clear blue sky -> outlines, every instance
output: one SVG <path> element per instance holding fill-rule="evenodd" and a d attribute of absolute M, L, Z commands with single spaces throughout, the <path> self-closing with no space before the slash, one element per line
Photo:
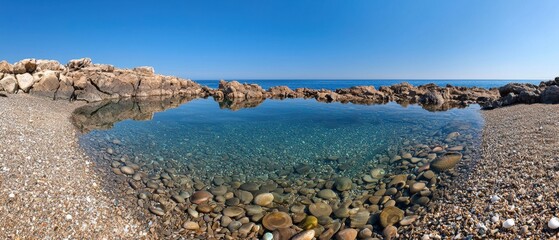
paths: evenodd
<path fill-rule="evenodd" d="M 59 1 L 14 1 L 2 0 L 0 6 L 2 30 L 0 37 L 0 58 L 13 62 L 28 57 L 54 59 L 64 62 L 72 58 L 91 57 L 95 63 L 109 63 L 119 67 L 151 65 L 160 73 L 200 79 L 262 79 L 305 78 L 335 79 L 346 78 L 365 79 L 386 78 L 420 79 L 447 78 L 549 79 L 559 74 L 559 1 L 490 0 L 392 1 L 359 0 L 343 1 L 314 0 L 278 1 L 257 0 L 251 1 Z"/>

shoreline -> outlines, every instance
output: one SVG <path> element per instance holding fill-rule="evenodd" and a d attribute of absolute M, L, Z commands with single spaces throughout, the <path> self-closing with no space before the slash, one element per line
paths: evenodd
<path fill-rule="evenodd" d="M 98 239 L 119 237 L 124 238 L 132 238 L 142 235 L 144 230 L 135 213 L 121 204 L 115 204 L 119 201 L 109 186 L 111 182 L 99 175 L 96 165 L 77 144 L 77 131 L 68 119 L 75 108 L 84 104 L 48 100 L 38 97 L 19 94 L 0 99 L 0 160 L 0 213 L 0 238 L 7 239 L 61 238 L 62 237 Z"/>
<path fill-rule="evenodd" d="M 137 212 L 125 204 L 114 206 L 114 201 L 120 197 L 124 202 L 133 200 L 122 185 L 128 185 L 110 171 L 110 163 L 94 164 L 78 145 L 77 130 L 70 122 L 70 115 L 76 108 L 85 105 L 80 102 L 44 101 L 44 98 L 19 94 L 0 99 L 2 107 L 2 124 L 11 123 L 15 131 L 4 131 L 0 136 L 5 146 L 17 141 L 16 137 L 21 136 L 34 144 L 32 154 L 25 154 L 29 149 L 24 150 L 3 147 L 3 151 L 18 156 L 11 161 L 2 163 L 2 196 L 0 202 L 7 215 L 0 217 L 5 235 L 0 237 L 31 237 L 40 234 L 44 236 L 59 236 L 65 233 L 80 237 L 94 237 L 118 235 L 125 238 L 135 238 L 147 233 L 137 218 L 148 219 L 153 215 L 138 217 Z M 513 238 L 519 234 L 523 236 L 550 237 L 555 233 L 545 229 L 547 222 L 553 215 L 554 196 L 557 185 L 554 180 L 549 180 L 548 186 L 541 190 L 543 198 L 539 202 L 548 201 L 540 211 L 535 211 L 539 206 L 531 206 L 534 215 L 525 216 L 522 207 L 534 199 L 541 199 L 535 192 L 519 200 L 514 197 L 515 192 L 527 193 L 530 189 L 525 182 L 520 189 L 515 185 L 527 180 L 525 174 L 518 176 L 515 171 L 527 168 L 545 177 L 545 172 L 537 168 L 538 164 L 554 169 L 551 163 L 547 163 L 537 155 L 544 151 L 554 151 L 549 145 L 540 145 L 535 141 L 525 142 L 516 138 L 519 129 L 527 140 L 532 139 L 534 134 L 543 136 L 542 141 L 547 144 L 556 142 L 553 138 L 559 131 L 553 122 L 559 115 L 554 105 L 535 104 L 531 105 L 519 105 L 481 112 L 485 120 L 483 132 L 483 143 L 480 150 L 482 157 L 472 166 L 461 163 L 451 182 L 446 182 L 437 190 L 438 198 L 434 199 L 435 206 L 416 222 L 410 237 L 421 238 L 427 234 L 430 238 L 463 236 Z M 31 198 L 44 197 L 40 191 L 50 191 L 48 196 L 60 199 L 68 198 L 65 191 L 75 190 L 71 203 L 64 204 L 72 209 L 66 212 L 51 202 L 46 205 L 29 205 L 25 202 L 34 202 Z M 528 162 L 512 162 L 502 155 L 511 154 L 510 149 L 514 149 L 519 154 L 513 156 L 524 159 L 532 147 L 536 152 Z M 61 146 L 52 147 L 48 138 L 60 138 L 64 146 L 62 153 L 68 158 L 61 158 L 57 150 Z M 508 218 L 514 218 L 518 224 L 509 230 L 502 230 L 501 223 Z M 490 203 L 490 197 L 495 194 L 491 184 L 496 182 L 501 185 L 497 192 L 501 202 Z M 112 193 L 102 189 L 104 183 L 121 185 L 121 190 Z M 60 181 L 57 176 L 71 175 L 76 181 L 68 182 Z M 36 229 L 32 225 L 40 225 L 46 222 L 56 227 Z M 50 158 L 48 166 L 57 166 L 45 168 L 45 162 L 32 162 L 42 158 Z M 543 177 L 531 179 L 543 186 L 547 180 Z M 73 207 L 81 199 L 80 205 L 92 205 L 89 209 Z M 500 219 L 493 223 L 491 213 L 499 213 Z M 43 208 L 38 211 L 25 211 L 29 206 Z M 34 182 L 39 188 L 28 188 L 25 183 Z M 84 203 L 91 197 L 95 196 L 96 204 Z M 84 216 L 93 212 L 97 215 L 93 220 Z M 14 172 L 17 166 L 24 166 L 25 171 Z M 68 164 L 72 164 L 72 169 L 57 168 Z M 84 228 L 88 223 L 95 225 L 95 229 Z M 85 170 L 80 174 L 74 173 L 76 168 Z M 559 179 L 558 174 L 548 173 L 555 179 Z M 540 126 L 551 132 L 542 133 Z M 38 173 L 44 174 L 43 178 L 35 178 Z M 40 186 L 49 182 L 47 190 Z M 487 176 L 491 179 L 479 178 L 475 176 Z M 29 168 L 34 169 L 33 174 L 28 173 Z M 35 216 L 35 221 L 25 222 Z M 54 113 L 61 114 L 57 117 L 51 117 Z M 34 113 L 25 118 L 28 111 Z M 77 220 L 83 226 L 78 229 Z M 505 171 L 508 175 L 498 176 Z M 513 204 L 516 210 L 509 210 Z M 33 130 L 29 129 L 29 124 L 33 125 Z M 101 172 L 94 168 L 104 168 Z M 478 196 L 472 198 L 473 191 Z M 126 224 L 131 221 L 137 225 Z M 9 221 L 15 225 L 6 225 Z M 24 190 L 29 192 L 26 197 Z M 115 212 L 122 214 L 114 216 Z M 66 215 L 72 215 L 69 220 Z M 504 167 L 510 165 L 511 169 Z"/>

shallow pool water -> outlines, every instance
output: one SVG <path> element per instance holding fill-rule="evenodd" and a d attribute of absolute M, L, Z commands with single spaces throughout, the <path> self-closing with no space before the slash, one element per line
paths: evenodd
<path fill-rule="evenodd" d="M 100 148 L 110 147 L 114 141 L 118 142 L 120 151 L 130 157 L 136 157 L 145 162 L 171 160 L 187 165 L 201 173 L 200 178 L 204 179 L 216 175 L 251 177 L 287 176 L 299 167 L 309 168 L 317 172 L 325 171 L 339 175 L 353 177 L 370 171 L 365 166 L 381 163 L 404 149 L 421 144 L 432 146 L 439 145 L 448 145 L 444 141 L 450 132 L 459 132 L 467 139 L 478 139 L 483 123 L 477 105 L 441 112 L 430 112 L 417 105 L 412 105 L 405 107 L 392 103 L 381 105 L 364 105 L 333 103 L 321 103 L 314 100 L 293 99 L 283 100 L 267 100 L 256 107 L 237 110 L 221 109 L 215 101 L 208 99 L 196 99 L 185 103 L 177 107 L 153 114 L 152 120 L 124 120 L 105 130 L 94 130 L 80 137 L 82 145 Z M 123 112 L 122 108 L 114 107 L 115 111 Z"/>

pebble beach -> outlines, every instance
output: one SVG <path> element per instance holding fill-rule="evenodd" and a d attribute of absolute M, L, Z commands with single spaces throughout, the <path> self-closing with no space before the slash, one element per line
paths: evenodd
<path fill-rule="evenodd" d="M 38 236 L 80 238 L 114 239 L 160 238 L 182 233 L 185 238 L 201 238 L 199 221 L 187 221 L 174 233 L 165 233 L 165 227 L 158 227 L 155 214 L 143 213 L 137 208 L 135 195 L 122 177 L 114 174 L 109 163 L 91 160 L 78 143 L 76 130 L 69 120 L 74 109 L 83 106 L 81 102 L 52 101 L 33 96 L 16 94 L 0 98 L 1 150 L 0 199 L 2 214 L 0 218 L 2 238 L 34 238 Z M 401 226 L 394 236 L 401 239 L 410 238 L 432 239 L 455 238 L 501 238 L 505 239 L 526 238 L 540 239 L 554 237 L 557 233 L 546 226 L 556 210 L 557 180 L 554 146 L 558 143 L 554 138 L 558 132 L 555 121 L 559 114 L 553 105 L 519 105 L 482 112 L 485 120 L 480 159 L 464 159 L 456 168 L 442 175 L 430 203 L 420 217 L 412 217 L 413 225 Z M 368 226 L 360 226 L 359 239 L 383 238 L 381 234 L 366 230 Z M 223 211 L 232 218 L 245 210 L 234 205 Z M 332 209 L 326 205 L 317 203 L 311 205 L 315 214 L 323 210 L 331 213 Z M 256 202 L 271 201 L 272 194 L 262 193 Z M 235 235 L 220 235 L 216 234 L 213 238 L 248 238 Z M 514 225 L 505 229 L 503 224 L 513 218 Z M 212 187 L 213 192 L 226 189 Z M 336 194 L 324 191 L 318 195 Z M 262 209 L 254 204 L 250 209 Z M 300 216 L 300 221 L 312 221 Z M 186 234 L 193 229 L 197 234 Z"/>
<path fill-rule="evenodd" d="M 113 194 L 109 181 L 96 170 L 96 164 L 84 154 L 77 143 L 76 130 L 69 120 L 73 110 L 84 104 L 80 102 L 54 101 L 24 94 L 19 94 L 0 98 L 0 239 L 112 239 L 119 238 L 136 239 L 141 237 L 144 230 L 136 217 L 136 213 L 119 204 L 119 198 Z"/>

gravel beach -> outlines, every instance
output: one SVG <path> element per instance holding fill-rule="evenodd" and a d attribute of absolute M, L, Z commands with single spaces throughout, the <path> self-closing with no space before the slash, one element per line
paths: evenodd
<path fill-rule="evenodd" d="M 559 151 L 557 137 L 559 133 L 559 108 L 555 105 L 533 104 L 535 105 L 519 105 L 482 112 L 485 120 L 482 149 L 482 157 L 470 172 L 463 171 L 464 167 L 458 171 L 454 181 L 443 187 L 435 208 L 418 223 L 415 234 L 415 238 L 444 238 L 463 239 L 467 238 L 512 239 L 555 239 L 559 236 L 557 230 L 553 230 L 548 227 L 548 221 L 558 214 L 559 175 L 557 171 L 559 167 L 558 157 Z M 506 220 L 515 224 L 508 229 L 503 225 Z"/>
<path fill-rule="evenodd" d="M 47 100 L 34 96 L 18 94 L 0 98 L 0 239 L 71 238 L 108 239 L 120 238 L 131 239 L 157 237 L 148 233 L 147 220 L 138 214 L 138 210 L 127 206 L 130 196 L 123 196 L 122 184 L 106 174 L 108 166 L 97 166 L 78 145 L 76 131 L 69 120 L 73 110 L 84 104 Z M 482 112 L 485 119 L 481 159 L 464 162 L 444 176 L 429 211 L 411 226 L 400 229 L 400 238 L 428 239 L 465 238 L 516 239 L 527 239 L 557 238 L 557 231 L 548 228 L 548 221 L 556 215 L 559 191 L 559 167 L 557 142 L 559 110 L 555 105 L 534 104 L 530 105 L 519 105 Z M 511 228 L 504 228 L 504 221 L 515 223 Z"/>
<path fill-rule="evenodd" d="M 69 120 L 72 111 L 83 104 L 64 101 L 53 101 L 24 94 L 18 94 L 0 98 L 0 239 L 92 239 L 139 238 L 142 232 L 132 210 L 126 209 L 110 191 L 106 181 L 96 172 L 94 164 L 83 152 L 77 143 L 76 132 Z"/>

